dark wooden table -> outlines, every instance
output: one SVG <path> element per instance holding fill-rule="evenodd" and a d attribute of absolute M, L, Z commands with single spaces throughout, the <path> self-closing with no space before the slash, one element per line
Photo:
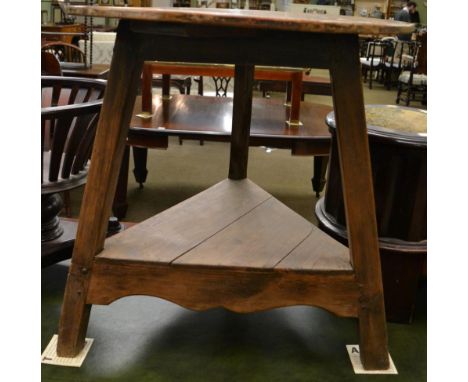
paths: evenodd
<path fill-rule="evenodd" d="M 168 136 L 175 136 L 199 140 L 229 142 L 231 138 L 231 126 L 233 106 L 233 99 L 224 97 L 212 97 L 189 95 L 172 95 L 171 100 L 163 100 L 161 96 L 155 95 L 152 103 L 153 111 L 151 119 L 144 119 L 137 116 L 143 112 L 141 97 L 136 97 L 128 138 L 128 144 L 134 147 L 135 178 L 140 185 L 145 182 L 148 171 L 146 167 L 146 150 L 142 152 L 137 148 L 155 148 L 164 149 L 168 147 Z M 289 118 L 290 108 L 285 107 L 283 99 L 253 98 L 252 119 L 249 146 L 265 146 L 277 148 L 290 149 L 292 155 L 307 155 L 314 156 L 314 173 L 311 180 L 314 191 L 318 194 L 323 190 L 330 146 L 330 134 L 325 122 L 326 115 L 332 110 L 331 106 L 302 102 L 301 109 L 302 126 L 290 129 L 285 123 Z M 128 179 L 129 148 L 127 146 L 113 208 L 114 215 L 120 219 L 124 218 L 127 208 L 126 196 Z"/>
<path fill-rule="evenodd" d="M 120 18 L 109 78 L 98 126 L 88 180 L 83 199 L 76 241 L 66 287 L 59 328 L 57 354 L 62 357 L 74 357 L 83 349 L 92 304 L 109 304 L 122 297 L 137 295 L 161 297 L 195 310 L 223 307 L 243 313 L 294 305 L 314 305 L 339 315 L 359 319 L 360 358 L 365 369 L 383 370 L 389 367 L 386 325 L 370 161 L 360 71 L 358 33 L 412 33 L 414 25 L 385 20 L 235 10 L 171 9 L 122 7 L 66 6 L 66 11 L 76 15 Z M 110 213 L 143 64 L 147 60 L 235 64 L 235 73 L 229 178 L 201 193 L 105 241 L 106 224 Z M 350 251 L 247 179 L 247 172 L 254 74 L 254 65 L 329 68 L 331 74 Z"/>
<path fill-rule="evenodd" d="M 144 111 L 151 111 L 152 99 L 152 74 L 162 74 L 163 78 L 163 96 L 169 97 L 169 83 L 171 75 L 176 74 L 217 77 L 234 77 L 234 65 L 222 64 L 179 63 L 157 62 L 145 62 L 142 79 L 142 103 Z M 303 77 L 301 68 L 269 67 L 256 66 L 254 77 L 257 80 L 279 80 L 286 81 L 290 86 L 291 91 L 288 95 L 287 101 L 290 108 L 289 119 L 285 122 L 291 127 L 296 127 L 301 126 L 300 115 L 302 80 Z"/>
<path fill-rule="evenodd" d="M 80 77 L 89 78 L 106 79 L 110 69 L 110 65 L 106 64 L 94 64 L 90 67 L 85 67 L 80 63 L 61 63 L 62 75 L 69 77 Z"/>
<path fill-rule="evenodd" d="M 73 43 L 73 40 L 84 36 L 85 32 L 85 24 L 66 24 L 62 25 L 54 24 L 50 24 L 48 25 L 41 25 L 41 40 L 45 42 L 49 42 L 62 41 L 66 43 Z"/>
<path fill-rule="evenodd" d="M 308 75 L 305 73 L 302 74 L 301 91 L 301 99 L 304 100 L 306 94 L 322 95 L 332 96 L 331 84 L 330 79 L 325 77 Z M 287 98 L 290 99 L 292 91 L 292 87 L 290 83 L 283 81 L 272 79 L 267 80 L 258 80 L 260 90 L 265 98 L 267 92 L 287 92 Z"/>
<path fill-rule="evenodd" d="M 427 205 L 426 201 L 427 183 L 427 112 L 417 109 L 391 105 L 366 105 L 366 110 L 375 195 L 376 213 L 378 225 L 379 242 L 387 318 L 393 322 L 411 323 L 414 311 L 418 284 L 420 280 L 427 251 Z M 347 244 L 347 238 L 345 212 L 341 182 L 334 116 L 331 113 L 327 119 L 332 131 L 331 159 L 328 177 L 328 186 L 324 197 L 320 199 L 316 206 L 316 215 L 321 228 L 339 241 Z"/>

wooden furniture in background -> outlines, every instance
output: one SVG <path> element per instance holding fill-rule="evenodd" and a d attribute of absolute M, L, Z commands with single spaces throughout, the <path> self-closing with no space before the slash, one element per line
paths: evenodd
<path fill-rule="evenodd" d="M 307 94 L 320 95 L 326 95 L 331 96 L 331 84 L 329 79 L 325 77 L 307 75 L 309 74 L 303 72 L 302 79 L 301 101 L 304 101 Z M 276 80 L 260 80 L 256 81 L 263 96 L 266 97 L 268 92 L 286 92 L 286 101 L 291 102 L 292 83 L 288 82 Z"/>
<path fill-rule="evenodd" d="M 169 81 L 170 87 L 176 88 L 180 94 L 184 94 L 191 95 L 192 80 L 191 76 L 171 76 Z M 163 81 L 163 76 L 157 76 L 152 78 L 152 87 L 162 88 L 166 88 L 167 86 L 166 80 Z"/>
<path fill-rule="evenodd" d="M 416 50 L 415 54 L 416 60 L 412 60 L 406 65 L 405 69 L 398 78 L 397 95 L 396 103 L 399 104 L 401 100 L 407 107 L 413 101 L 419 101 L 423 105 L 427 105 L 427 32 L 417 34 L 416 41 L 411 43 L 414 47 L 412 51 Z"/>
<path fill-rule="evenodd" d="M 66 217 L 60 217 L 60 223 L 64 233 L 59 237 L 50 241 L 41 244 L 41 267 L 44 268 L 57 263 L 68 259 L 72 257 L 73 250 L 78 226 L 78 219 Z M 133 223 L 125 222 L 121 222 L 115 217 L 110 217 L 108 223 L 106 237 L 109 237 L 130 227 L 134 224 Z"/>
<path fill-rule="evenodd" d="M 234 65 L 196 64 L 160 62 L 145 62 L 143 69 L 142 84 L 142 109 L 148 112 L 152 112 L 152 91 L 151 87 L 153 74 L 159 74 L 163 75 L 163 81 L 170 81 L 170 76 L 176 74 L 217 77 L 234 77 Z M 300 117 L 302 78 L 302 69 L 286 68 L 256 67 L 255 70 L 254 78 L 258 80 L 280 80 L 292 83 L 292 90 L 291 94 L 289 119 L 285 121 L 290 127 L 301 126 Z M 169 96 L 169 87 L 163 85 L 163 96 Z"/>
<path fill-rule="evenodd" d="M 271 143 L 264 135 L 268 135 L 265 120 L 272 125 L 272 130 L 281 131 L 285 139 L 276 139 L 273 147 L 291 148 L 293 155 L 315 155 L 312 185 L 317 197 L 325 185 L 325 174 L 328 161 L 326 156 L 328 151 L 323 149 L 329 141 L 323 120 L 307 117 L 307 122 L 315 125 L 303 127 L 299 117 L 301 104 L 302 70 L 293 68 L 277 68 L 257 67 L 255 73 L 257 79 L 277 81 L 289 84 L 286 100 L 289 106 L 286 111 L 283 104 L 275 102 L 268 108 L 270 113 L 258 121 L 254 118 L 251 132 L 262 146 Z M 135 166 L 133 172 L 136 180 L 142 188 L 147 176 L 147 148 L 168 148 L 167 135 L 173 135 L 175 130 L 185 130 L 179 136 L 179 143 L 184 139 L 197 139 L 202 143 L 207 140 L 229 141 L 230 126 L 226 126 L 225 121 L 232 120 L 230 100 L 224 103 L 228 108 L 219 108 L 220 102 L 209 103 L 201 101 L 192 102 L 187 100 L 187 105 L 178 102 L 176 109 L 179 114 L 190 115 L 189 119 L 174 113 L 165 114 L 163 120 L 155 119 L 159 124 L 148 130 L 137 138 L 134 133 L 128 144 L 132 144 L 133 157 Z M 152 89 L 154 82 L 153 74 L 162 74 L 163 97 L 169 98 L 169 86 L 173 80 L 171 75 L 192 75 L 225 78 L 233 77 L 234 67 L 230 65 L 196 64 L 158 62 L 145 62 L 142 79 L 142 108 L 134 113 L 138 115 L 141 111 L 154 113 Z M 128 175 L 127 152 L 124 157 L 124 163 L 119 179 L 118 189 L 113 207 L 114 214 L 121 219 L 125 217 L 127 209 L 126 199 Z M 177 125 L 176 129 L 171 129 L 173 119 L 184 120 L 183 126 Z M 293 135 L 298 126 L 301 130 L 293 142 L 289 142 L 288 136 Z M 316 81 L 322 93 L 326 81 Z M 140 119 L 135 119 L 131 126 L 139 127 Z M 164 126 L 169 126 L 165 131 L 153 128 Z M 299 149 L 300 145 L 313 147 L 306 150 Z M 196 126 L 201 122 L 206 128 L 200 129 Z M 285 123 L 291 127 L 291 132 L 284 128 Z M 278 108 L 271 111 L 271 106 Z M 319 134 L 311 136 L 310 132 Z M 147 128 L 152 124 L 146 124 Z"/>
<path fill-rule="evenodd" d="M 110 65 L 106 64 L 93 64 L 92 67 L 87 67 L 72 65 L 62 64 L 62 71 L 64 76 L 71 77 L 75 77 L 97 79 L 106 79 L 110 69 Z"/>
<path fill-rule="evenodd" d="M 392 321 L 409 323 L 412 319 L 418 283 L 426 256 L 427 244 L 426 239 L 427 207 L 426 202 L 427 174 L 426 165 L 427 157 L 426 112 L 421 110 L 402 107 L 368 105 L 366 109 L 375 195 L 375 201 L 387 319 Z M 316 206 L 316 214 L 320 228 L 341 242 L 347 244 L 345 209 L 343 198 L 334 114 L 330 114 L 327 120 L 332 132 L 332 147 L 326 192 L 325 197 L 320 199 Z"/>
<path fill-rule="evenodd" d="M 189 308 L 199 310 L 222 306 L 237 312 L 249 312 L 291 305 L 316 305 L 341 316 L 359 318 L 360 356 L 364 368 L 373 370 L 389 368 L 386 327 L 370 163 L 360 72 L 358 33 L 412 32 L 412 26 L 396 22 L 360 20 L 348 17 L 299 16 L 272 12 L 224 11 L 174 9 L 66 6 L 71 14 L 121 18 L 103 107 L 98 126 L 89 177 L 85 190 L 76 241 L 66 286 L 59 327 L 57 354 L 62 357 L 75 357 L 83 347 L 92 304 L 110 304 L 118 298 L 139 294 L 162 297 Z M 168 210 L 105 241 L 105 233 L 144 60 L 219 63 L 235 63 L 235 74 L 229 179 Z M 350 243 L 350 252 L 247 179 L 247 170 L 254 72 L 254 65 L 330 68 L 331 72 L 347 223 Z"/>
<path fill-rule="evenodd" d="M 400 75 L 398 79 L 397 93 L 396 104 L 399 104 L 401 100 L 407 106 L 409 106 L 411 102 L 417 101 L 421 103 L 421 105 L 427 105 L 427 75 L 421 74 L 416 73 L 416 68 L 410 65 L 409 70 L 403 71 Z"/>
<path fill-rule="evenodd" d="M 416 35 L 416 40 L 419 44 L 419 48 L 417 58 L 418 65 L 417 66 L 416 73 L 421 74 L 426 74 L 427 76 L 427 32 L 425 31 L 421 32 Z"/>
<path fill-rule="evenodd" d="M 364 56 L 359 59 L 361 63 L 364 82 L 368 81 L 369 89 L 372 89 L 372 86 L 374 78 L 374 72 L 378 78 L 381 71 L 387 51 L 391 45 L 391 43 L 386 41 L 378 40 L 372 40 L 367 42 Z"/>
<path fill-rule="evenodd" d="M 128 0 L 129 6 L 136 7 L 151 7 L 152 5 L 152 1 L 150 0 Z"/>
<path fill-rule="evenodd" d="M 60 63 L 73 63 L 75 67 L 79 64 L 81 64 L 77 66 L 84 67 L 85 65 L 85 54 L 80 48 L 75 45 L 67 43 L 61 42 L 51 42 L 41 45 L 41 51 L 50 53 L 54 54 Z"/>
<path fill-rule="evenodd" d="M 232 125 L 233 102 L 232 98 L 200 96 L 172 95 L 171 99 L 164 99 L 160 96 L 153 96 L 152 119 L 143 119 L 137 116 L 143 112 L 141 97 L 137 97 L 130 124 L 127 143 L 133 149 L 135 169 L 134 174 L 138 183 L 145 183 L 147 174 L 146 157 L 148 148 L 167 149 L 169 144 L 168 136 L 177 136 L 184 139 L 230 142 Z M 284 122 L 288 118 L 289 108 L 284 107 L 284 100 L 278 99 L 253 98 L 252 116 L 249 145 L 290 149 L 292 155 L 307 155 L 314 156 L 314 171 L 312 181 L 313 189 L 317 195 L 323 190 L 331 138 L 325 122 L 326 115 L 333 109 L 329 106 L 304 102 L 301 108 L 302 127 L 293 129 L 287 127 Z M 113 214 L 121 220 L 127 212 L 128 152 L 125 153 L 113 207 Z"/>
<path fill-rule="evenodd" d="M 41 25 L 41 39 L 43 44 L 49 42 L 61 42 L 69 44 L 76 43 L 80 37 L 84 35 L 85 31 L 85 26 L 82 24 L 69 24 L 59 25 L 54 24 L 50 25 Z"/>
<path fill-rule="evenodd" d="M 62 71 L 60 65 L 60 63 L 56 56 L 52 53 L 51 52 L 41 51 L 41 75 L 56 76 L 62 76 Z"/>
<path fill-rule="evenodd" d="M 58 240 L 64 232 L 58 215 L 63 207 L 63 203 L 59 193 L 81 186 L 86 182 L 88 163 L 96 130 L 99 113 L 101 109 L 106 82 L 95 80 L 87 80 L 74 78 L 54 77 L 41 77 L 42 98 L 41 121 L 41 179 L 42 209 L 41 216 L 42 220 L 41 235 L 43 257 L 51 254 L 50 247 L 47 243 L 53 241 L 62 243 L 65 247 L 70 240 Z"/>
<path fill-rule="evenodd" d="M 403 0 L 389 0 L 387 1 L 386 18 L 395 18 L 396 14 L 405 6 L 407 1 Z"/>
<path fill-rule="evenodd" d="M 382 65 L 382 74 L 385 87 L 389 90 L 398 84 L 398 78 L 402 72 L 416 65 L 420 44 L 418 41 L 412 41 L 396 40 L 392 42 L 392 48 L 386 50 L 389 54 L 385 56 L 385 59 Z"/>

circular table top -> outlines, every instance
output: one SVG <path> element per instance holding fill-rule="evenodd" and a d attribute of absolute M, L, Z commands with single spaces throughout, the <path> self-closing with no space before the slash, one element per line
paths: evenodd
<path fill-rule="evenodd" d="M 391 105 L 366 105 L 365 108 L 368 128 L 376 128 L 390 132 L 412 135 L 423 136 L 427 136 L 427 112 L 424 110 Z"/>
<path fill-rule="evenodd" d="M 304 32 L 348 34 L 370 34 L 374 35 L 389 34 L 410 33 L 415 30 L 415 25 L 408 23 L 391 20 L 383 20 L 379 19 L 348 16 L 336 16 L 317 14 L 295 14 L 284 12 L 258 11 L 252 10 L 194 8 L 166 8 L 144 7 L 126 7 L 90 6 L 69 5 L 63 1 L 58 2 L 68 14 L 75 15 L 151 21 L 217 26 L 224 26 L 253 29 L 286 30 Z"/>
<path fill-rule="evenodd" d="M 427 142 L 427 111 L 419 109 L 412 108 L 394 105 L 365 105 L 367 127 L 369 135 L 401 141 Z M 326 121 L 329 127 L 336 128 L 335 117 L 333 111 L 327 115 Z"/>

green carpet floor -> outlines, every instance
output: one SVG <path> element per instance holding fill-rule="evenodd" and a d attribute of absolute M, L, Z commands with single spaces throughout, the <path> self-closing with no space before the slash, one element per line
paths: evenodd
<path fill-rule="evenodd" d="M 399 376 L 355 376 L 344 345 L 358 342 L 356 320 L 339 318 L 320 309 L 307 307 L 284 308 L 260 313 L 240 315 L 220 309 L 196 313 L 159 299 L 140 296 L 122 299 L 108 306 L 93 306 L 88 334 L 95 342 L 83 366 L 79 369 L 42 365 L 42 381 L 94 382 L 103 381 L 378 381 L 426 381 L 426 285 L 421 285 L 415 319 L 411 325 L 388 324 L 390 352 L 399 371 Z M 149 174 L 144 189 L 139 189 L 130 173 L 128 194 L 129 208 L 126 220 L 139 222 L 209 187 L 227 176 L 229 149 L 228 144 L 207 142 L 201 147 L 197 141 L 185 141 L 181 147 L 175 139 L 171 139 L 168 150 L 150 150 L 148 164 Z M 312 157 L 292 157 L 288 150 L 266 150 L 262 148 L 250 148 L 249 178 L 310 221 L 315 222 L 313 210 L 316 200 L 311 187 L 313 161 Z M 42 270 L 42 350 L 57 330 L 68 262 L 64 262 Z M 364 87 L 366 103 L 394 104 L 395 92 L 389 92 L 378 86 L 371 91 Z M 77 216 L 82 189 L 72 192 L 72 214 Z M 330 104 L 330 97 L 314 97 L 307 100 Z"/>

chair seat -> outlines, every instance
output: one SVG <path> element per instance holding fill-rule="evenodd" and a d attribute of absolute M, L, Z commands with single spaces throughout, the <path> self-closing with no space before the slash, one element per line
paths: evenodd
<path fill-rule="evenodd" d="M 379 66 L 381 62 L 381 59 L 377 57 L 372 58 L 362 57 L 360 59 L 361 65 L 370 66 L 372 65 L 374 67 Z"/>
<path fill-rule="evenodd" d="M 413 74 L 412 84 L 417 86 L 426 85 L 427 85 L 427 75 L 421 74 Z M 410 71 L 404 71 L 399 77 L 398 81 L 403 83 L 408 84 L 410 79 Z"/>
<path fill-rule="evenodd" d="M 106 240 L 104 250 L 96 257 L 96 261 L 111 261 L 123 263 L 150 263 L 162 265 L 252 269 L 274 271 L 296 270 L 313 272 L 334 271 L 352 272 L 348 248 L 333 239 L 249 180 L 232 180 L 226 179 L 205 191 L 133 227 Z"/>
<path fill-rule="evenodd" d="M 41 194 L 51 194 L 57 192 L 61 192 L 71 190 L 75 188 L 79 187 L 85 184 L 87 179 L 88 169 L 88 165 L 86 165 L 84 169 L 76 174 L 72 174 L 67 178 L 62 178 L 59 176 L 57 180 L 53 181 L 49 181 L 49 176 L 51 155 L 51 151 L 44 151 L 43 154 L 43 175 L 42 173 L 43 178 L 41 186 Z M 63 159 L 60 161 L 60 165 L 59 174 L 60 174 L 63 164 Z M 66 157 L 63 153 L 62 158 Z"/>
<path fill-rule="evenodd" d="M 399 68 L 399 62 L 392 62 L 394 63 L 389 62 L 385 62 L 384 64 L 386 68 L 391 68 L 391 67 L 395 68 Z"/>

